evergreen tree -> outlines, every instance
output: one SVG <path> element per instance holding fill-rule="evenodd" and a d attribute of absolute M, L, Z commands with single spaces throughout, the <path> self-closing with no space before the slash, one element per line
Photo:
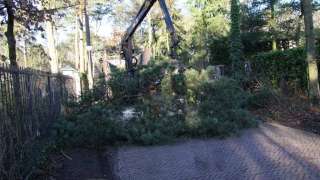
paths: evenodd
<path fill-rule="evenodd" d="M 230 55 L 227 50 L 228 44 L 228 35 L 230 27 L 229 8 L 230 0 L 190 0 L 189 3 L 190 9 L 193 17 L 192 19 L 194 23 L 191 28 L 190 26 L 186 27 L 193 33 L 185 35 L 185 38 L 188 44 L 185 48 L 189 48 L 189 52 L 193 52 L 193 54 L 190 54 L 190 65 L 199 69 L 206 67 L 206 65 L 210 64 L 214 65 L 219 64 L 230 64 L 228 56 Z M 188 20 L 188 26 L 190 21 Z"/>
<path fill-rule="evenodd" d="M 302 0 L 302 10 L 304 17 L 305 30 L 306 42 L 306 46 L 307 58 L 306 60 L 308 65 L 309 85 L 309 95 L 311 100 L 314 101 L 314 100 L 318 103 L 320 96 L 319 84 L 318 75 L 318 70 L 316 58 L 315 37 L 314 33 L 313 16 L 311 0 Z"/>
<path fill-rule="evenodd" d="M 232 73 L 233 77 L 237 79 L 241 78 L 241 77 L 243 73 L 243 64 L 242 60 L 243 56 L 242 49 L 241 37 L 240 28 L 240 5 L 239 0 L 231 0 L 231 21 L 230 40 L 230 59 L 232 63 Z"/>

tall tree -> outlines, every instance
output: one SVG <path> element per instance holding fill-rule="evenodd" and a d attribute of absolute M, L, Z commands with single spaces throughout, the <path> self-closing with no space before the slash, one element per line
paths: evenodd
<path fill-rule="evenodd" d="M 269 23 L 272 41 L 272 50 L 277 50 L 276 34 L 275 29 L 276 24 L 275 13 L 275 7 L 277 0 L 269 0 L 270 6 L 270 14 L 271 12 Z"/>
<path fill-rule="evenodd" d="M 53 15 L 49 15 L 45 22 L 46 24 L 46 30 L 48 45 L 48 53 L 50 58 L 50 62 L 51 72 L 54 73 L 58 73 L 59 71 L 59 62 L 56 48 L 55 31 L 56 31 L 54 17 Z M 47 2 L 46 3 L 46 8 L 51 9 L 57 8 L 56 7 L 56 0 L 51 0 Z"/>
<path fill-rule="evenodd" d="M 230 0 L 217 0 L 213 1 L 209 0 L 190 0 L 189 3 L 190 9 L 193 17 L 187 18 L 185 19 L 188 24 L 187 30 L 192 32 L 191 37 L 189 33 L 184 36 L 185 41 L 188 45 L 183 48 L 189 49 L 185 55 L 189 60 L 189 64 L 195 66 L 193 67 L 201 68 L 205 67 L 208 63 L 213 65 L 220 64 L 229 64 L 229 55 L 228 51 L 220 51 L 223 43 L 223 48 L 227 46 L 228 43 L 227 38 L 230 28 L 229 8 Z M 190 26 L 190 21 L 193 22 L 194 20 L 194 24 Z"/>
<path fill-rule="evenodd" d="M 306 49 L 307 57 L 306 59 L 308 67 L 309 87 L 309 96 L 312 101 L 316 101 L 318 103 L 320 99 L 319 81 L 318 78 L 318 70 L 316 58 L 315 39 L 313 21 L 313 14 L 312 9 L 313 11 L 311 0 L 302 0 L 302 10 L 304 17 L 305 30 L 306 44 Z"/>
<path fill-rule="evenodd" d="M 93 87 L 93 64 L 92 53 L 91 38 L 90 25 L 89 20 L 89 16 L 87 10 L 87 0 L 82 0 L 84 1 L 83 14 L 85 24 L 85 28 L 86 46 L 86 55 L 87 61 L 86 59 L 87 65 L 87 75 L 88 79 L 89 87 L 91 90 Z"/>
<path fill-rule="evenodd" d="M 80 48 L 77 51 L 79 55 L 80 67 L 80 72 L 82 75 L 82 85 L 84 89 L 88 89 L 93 87 L 93 67 L 92 50 L 91 41 L 90 24 L 88 12 L 88 1 L 86 0 L 79 0 L 80 5 L 78 9 L 77 16 L 78 22 L 77 20 L 76 27 L 76 38 L 75 42 L 79 40 L 79 46 L 75 48 Z"/>
<path fill-rule="evenodd" d="M 57 24 L 58 20 L 57 22 L 56 14 L 57 14 L 61 15 L 66 13 L 62 13 L 63 10 L 67 10 L 68 8 L 73 7 L 78 5 L 78 2 L 75 0 L 42 0 L 42 1 L 44 8 L 49 12 L 46 15 L 45 23 L 46 27 L 46 31 L 48 46 L 48 53 L 51 60 L 50 59 L 51 72 L 54 73 L 58 73 L 60 65 L 58 52 L 57 49 L 56 34 Z"/>
<path fill-rule="evenodd" d="M 80 62 L 81 64 L 80 60 L 79 47 L 80 42 L 79 37 L 80 37 L 79 34 L 79 27 L 80 29 L 79 20 L 78 13 L 76 13 L 75 20 L 75 34 L 74 41 L 75 57 L 75 65 L 76 69 L 80 70 Z"/>
<path fill-rule="evenodd" d="M 14 4 L 13 0 L 6 0 L 4 3 L 5 7 L 7 11 L 7 29 L 6 34 L 8 46 L 9 54 L 9 58 L 11 66 L 16 67 L 18 66 L 16 58 L 16 41 L 14 33 L 15 16 L 14 13 Z"/>
<path fill-rule="evenodd" d="M 86 68 L 86 60 L 85 55 L 86 57 L 85 48 L 86 45 L 85 41 L 84 18 L 85 4 L 84 6 L 85 1 L 83 0 L 78 0 L 80 6 L 78 6 L 77 11 L 77 15 L 76 17 L 78 21 L 76 29 L 76 33 L 78 33 L 79 43 L 78 48 L 80 67 L 81 81 L 81 85 L 83 90 L 87 90 L 89 87 L 87 79 Z"/>
<path fill-rule="evenodd" d="M 237 79 L 242 77 L 243 72 L 243 68 L 242 55 L 243 57 L 240 29 L 240 4 L 239 0 L 231 0 L 231 21 L 230 40 L 230 57 L 232 64 L 233 77 Z"/>

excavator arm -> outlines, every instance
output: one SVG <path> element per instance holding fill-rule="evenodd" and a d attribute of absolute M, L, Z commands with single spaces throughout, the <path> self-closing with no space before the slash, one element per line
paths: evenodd
<path fill-rule="evenodd" d="M 132 76 L 134 73 L 134 68 L 135 64 L 133 62 L 133 47 L 132 40 L 133 36 L 137 29 L 143 21 L 155 3 L 157 1 L 159 2 L 164 18 L 168 32 L 170 33 L 171 39 L 171 51 L 172 49 L 171 55 L 174 60 L 176 56 L 175 50 L 178 44 L 178 39 L 176 35 L 175 30 L 172 19 L 166 4 L 165 0 L 149 0 L 145 0 L 141 7 L 136 16 L 133 20 L 132 23 L 127 30 L 121 42 L 121 53 L 125 59 L 127 72 L 128 71 Z"/>

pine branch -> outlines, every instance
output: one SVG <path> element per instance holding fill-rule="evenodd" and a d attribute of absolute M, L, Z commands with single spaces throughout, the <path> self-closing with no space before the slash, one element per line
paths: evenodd
<path fill-rule="evenodd" d="M 64 10 L 70 8 L 75 7 L 81 4 L 78 3 L 76 4 L 74 4 L 66 6 L 59 7 L 50 9 L 40 10 L 40 12 L 47 13 L 53 13 L 60 10 Z"/>

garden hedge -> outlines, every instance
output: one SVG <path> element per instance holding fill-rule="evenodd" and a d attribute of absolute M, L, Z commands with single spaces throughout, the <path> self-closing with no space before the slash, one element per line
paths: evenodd
<path fill-rule="evenodd" d="M 254 73 L 258 79 L 263 80 L 270 83 L 274 88 L 279 88 L 281 85 L 281 81 L 286 81 L 288 86 L 291 88 L 302 90 L 307 90 L 308 84 L 307 69 L 307 65 L 305 61 L 306 54 L 304 50 L 300 48 L 296 48 L 298 49 L 293 49 L 281 51 L 277 51 L 264 53 L 260 53 L 252 57 L 251 58 L 252 69 Z"/>

